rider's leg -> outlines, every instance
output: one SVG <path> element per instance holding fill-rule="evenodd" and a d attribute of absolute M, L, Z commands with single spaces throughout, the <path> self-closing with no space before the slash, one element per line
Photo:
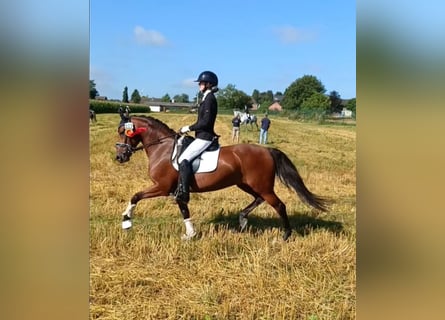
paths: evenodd
<path fill-rule="evenodd" d="M 181 155 L 178 160 L 179 166 L 179 170 L 178 187 L 175 195 L 176 200 L 184 203 L 188 203 L 189 199 L 189 192 L 190 180 L 192 175 L 192 171 L 191 162 L 205 150 L 211 143 L 211 141 L 204 140 L 200 139 L 195 139 L 184 151 Z"/>
<path fill-rule="evenodd" d="M 189 192 L 190 180 L 192 172 L 191 163 L 187 160 L 182 160 L 179 165 L 179 174 L 178 187 L 176 195 L 176 200 L 182 202 L 186 204 L 189 202 Z"/>

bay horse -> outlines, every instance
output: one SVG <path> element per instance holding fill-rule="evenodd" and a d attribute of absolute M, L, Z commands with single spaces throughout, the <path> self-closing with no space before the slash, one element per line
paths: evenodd
<path fill-rule="evenodd" d="M 265 201 L 274 208 L 282 220 L 284 231 L 283 239 L 287 240 L 291 234 L 291 229 L 285 205 L 278 197 L 274 191 L 274 183 L 276 175 L 286 187 L 294 189 L 299 197 L 305 204 L 322 211 L 328 211 L 328 199 L 314 194 L 308 190 L 296 168 L 286 154 L 275 148 L 269 148 L 253 144 L 238 144 L 220 147 L 220 151 L 217 166 L 214 171 L 206 173 L 196 173 L 191 180 L 190 187 L 190 193 L 198 193 L 214 191 L 235 185 L 243 191 L 252 196 L 254 200 L 239 213 L 239 221 L 240 231 L 246 230 L 248 214 Z M 118 130 L 119 142 L 116 143 L 116 160 L 121 163 L 129 161 L 132 154 L 138 150 L 144 150 L 149 160 L 149 176 L 154 184 L 147 188 L 134 194 L 131 198 L 127 207 L 122 214 L 122 228 L 127 229 L 132 226 L 131 217 L 136 206 L 140 200 L 163 196 L 168 197 L 175 191 L 178 181 L 178 172 L 172 164 L 172 153 L 179 134 L 158 119 L 148 116 L 132 116 L 129 123 L 119 125 Z M 188 232 L 191 223 L 189 210 L 187 204 L 177 201 Z M 190 236 L 184 235 L 184 240 L 193 237 L 196 232 Z"/>

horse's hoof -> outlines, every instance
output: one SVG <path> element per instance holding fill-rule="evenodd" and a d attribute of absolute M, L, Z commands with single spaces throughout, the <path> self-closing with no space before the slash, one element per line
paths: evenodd
<path fill-rule="evenodd" d="M 131 228 L 132 227 L 132 223 L 131 220 L 126 220 L 122 221 L 122 229 L 126 230 Z"/>
<path fill-rule="evenodd" d="M 248 219 L 244 217 L 241 217 L 240 215 L 239 222 L 240 228 L 240 232 L 243 232 L 245 229 L 247 225 L 248 221 Z"/>
<path fill-rule="evenodd" d="M 287 240 L 291 234 L 292 231 L 290 230 L 286 230 L 283 236 L 283 240 L 286 241 L 287 241 Z"/>
<path fill-rule="evenodd" d="M 194 231 L 193 233 L 185 234 L 181 236 L 181 240 L 186 241 L 190 240 L 196 236 L 196 232 Z"/>

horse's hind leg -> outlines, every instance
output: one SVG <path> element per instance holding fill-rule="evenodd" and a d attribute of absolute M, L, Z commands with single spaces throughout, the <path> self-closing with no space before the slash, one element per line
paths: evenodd
<path fill-rule="evenodd" d="M 241 211 L 239 215 L 239 219 L 240 231 L 244 231 L 247 225 L 248 220 L 247 218 L 248 214 L 252 211 L 262 203 L 265 201 L 260 197 L 257 197 L 257 198 L 245 208 Z"/>
<path fill-rule="evenodd" d="M 238 185 L 239 188 L 247 193 L 251 194 L 254 198 L 255 198 L 253 202 L 251 203 L 241 211 L 239 215 L 239 219 L 240 231 L 244 231 L 247 225 L 248 221 L 247 217 L 250 212 L 252 211 L 262 203 L 265 201 L 253 191 L 250 187 L 242 185 Z"/>
<path fill-rule="evenodd" d="M 283 240 L 287 240 L 291 234 L 292 231 L 290 225 L 287 213 L 285 204 L 277 197 L 275 193 L 269 193 L 271 194 L 262 195 L 262 198 L 274 208 L 281 218 L 283 222 L 284 229 L 285 231 L 283 236 Z"/>

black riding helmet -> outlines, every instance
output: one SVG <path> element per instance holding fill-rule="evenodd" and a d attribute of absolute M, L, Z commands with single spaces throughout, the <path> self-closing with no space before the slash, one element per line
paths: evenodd
<path fill-rule="evenodd" d="M 207 82 L 211 84 L 212 86 L 216 87 L 218 84 L 218 78 L 216 74 L 210 71 L 204 71 L 199 75 L 197 80 L 194 81 L 197 82 Z"/>

